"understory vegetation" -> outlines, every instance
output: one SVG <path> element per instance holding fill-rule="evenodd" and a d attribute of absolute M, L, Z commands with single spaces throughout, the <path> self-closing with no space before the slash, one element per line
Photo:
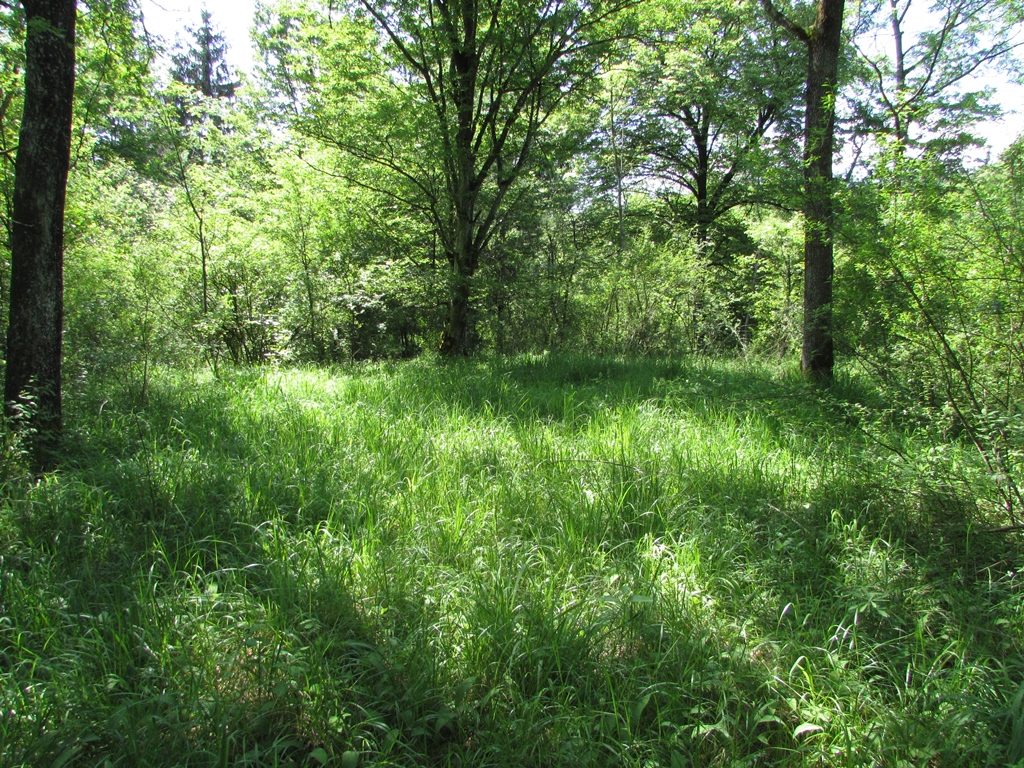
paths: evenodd
<path fill-rule="evenodd" d="M 35 479 L 20 473 L 17 441 L 6 446 L 0 528 L 0 763 L 5 765 L 402 766 L 1020 765 L 1024 757 L 1024 605 L 1020 550 L 987 486 L 948 482 L 951 465 L 982 481 L 979 453 L 969 440 L 946 441 L 942 458 L 914 415 L 886 410 L 877 389 L 847 376 L 825 391 L 807 385 L 791 365 L 710 359 L 642 360 L 534 355 L 437 364 L 429 359 L 322 369 L 153 370 L 144 401 L 132 388 L 81 389 L 69 405 L 69 457 L 61 472 Z"/>

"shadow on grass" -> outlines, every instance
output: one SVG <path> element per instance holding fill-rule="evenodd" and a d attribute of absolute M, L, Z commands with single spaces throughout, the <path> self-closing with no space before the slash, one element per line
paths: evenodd
<path fill-rule="evenodd" d="M 315 410 L 267 401 L 263 438 L 255 438 L 238 413 L 240 392 L 259 390 L 263 372 L 238 372 L 225 383 L 155 386 L 144 412 L 111 406 L 77 421 L 79 444 L 60 478 L 10 496 L 0 535 L 6 624 L 0 628 L 0 668 L 15 685 L 0 722 L 11 759 L 37 765 L 59 759 L 171 765 L 187 752 L 190 765 L 315 764 L 353 750 L 393 764 L 703 764 L 726 757 L 799 762 L 798 715 L 776 678 L 817 647 L 824 666 L 856 630 L 880 661 L 850 678 L 883 689 L 927 657 L 942 658 L 932 647 L 971 637 L 934 675 L 949 677 L 968 660 L 1020 654 L 1019 638 L 1002 631 L 1016 587 L 998 578 L 987 590 L 984 575 L 1019 558 L 1006 539 L 968 535 L 967 516 L 931 537 L 921 526 L 940 517 L 933 507 L 874 486 L 868 473 L 825 478 L 800 505 L 757 473 L 706 472 L 699 487 L 681 484 L 673 467 L 607 462 L 587 469 L 616 503 L 574 518 L 581 502 L 567 484 L 521 504 L 553 505 L 562 511 L 509 548 L 505 572 L 562 538 L 612 549 L 611 565 L 636 579 L 637 587 L 551 609 L 543 581 L 478 578 L 462 624 L 447 625 L 442 596 L 418 593 L 417 563 L 391 551 L 372 477 L 348 477 Z M 838 442 L 855 452 L 867 448 L 833 401 L 812 397 L 804 382 L 745 364 L 535 359 L 435 365 L 424 362 L 363 369 L 349 380 L 355 402 L 365 380 L 381 379 L 388 396 L 366 417 L 380 420 L 437 406 L 482 418 L 556 422 L 576 432 L 608 410 L 649 405 L 698 418 L 757 417 L 782 439 L 795 435 L 808 456 Z M 708 555 L 709 597 L 750 621 L 764 642 L 753 647 L 737 640 L 743 627 L 695 619 L 696 609 L 669 614 L 670 596 L 651 596 L 641 560 L 645 546 L 674 537 L 692 537 Z M 368 601 L 351 564 L 355 549 L 377 541 L 381 594 Z M 474 657 L 470 676 L 440 648 L 438 627 L 467 636 L 453 644 Z M 921 723 L 938 722 L 942 689 L 933 701 L 908 683 L 903 692 L 921 693 Z M 1011 730 L 997 710 L 1016 680 L 1013 669 L 991 707 L 996 729 Z M 589 528 L 582 535 L 559 532 L 569 519 Z M 411 473 L 395 465 L 395 483 Z M 844 392 L 864 403 L 871 393 Z"/>

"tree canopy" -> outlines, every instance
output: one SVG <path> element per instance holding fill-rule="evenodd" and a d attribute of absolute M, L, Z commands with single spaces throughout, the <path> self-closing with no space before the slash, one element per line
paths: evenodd
<path fill-rule="evenodd" d="M 132 6 L 96 2 L 83 9 L 74 123 L 67 269 L 73 276 L 65 337 L 75 343 L 65 358 L 80 377 L 127 369 L 145 392 L 149 369 L 161 360 L 235 364 L 309 360 L 321 363 L 437 352 L 447 357 L 559 347 L 617 353 L 728 352 L 785 354 L 802 345 L 805 371 L 829 379 L 834 350 L 861 350 L 881 329 L 855 320 L 862 302 L 832 282 L 868 249 L 859 222 L 880 220 L 879 202 L 920 170 L 909 162 L 942 163 L 951 190 L 972 182 L 978 171 L 961 166 L 971 126 L 992 112 L 970 76 L 994 68 L 1015 72 L 1020 19 L 1013 4 L 949 2 L 919 14 L 908 2 L 859 7 L 855 16 L 839 5 L 618 0 L 590 3 L 531 0 L 434 0 L 333 2 L 284 1 L 258 4 L 253 35 L 260 63 L 248 79 L 230 71 L 215 9 L 204 9 L 159 58 L 159 41 L 145 35 Z M 5 14 L 0 140 L 13 153 L 20 124 L 23 18 L 19 5 Z M 95 191 L 106 188 L 122 208 L 149 210 L 121 239 L 101 222 L 121 220 Z M 832 164 L 841 155 L 855 165 L 844 179 L 833 179 Z M 13 166 L 8 166 L 6 222 L 12 228 Z M 797 259 L 794 232 L 803 230 L 804 259 Z M 6 271 L 0 289 L 10 305 L 11 285 Z"/>

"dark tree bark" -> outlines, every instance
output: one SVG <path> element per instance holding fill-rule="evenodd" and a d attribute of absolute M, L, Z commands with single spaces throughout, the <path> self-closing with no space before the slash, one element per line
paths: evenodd
<path fill-rule="evenodd" d="M 775 8 L 771 0 L 761 0 L 761 4 L 772 21 L 805 44 L 808 51 L 808 65 L 804 138 L 804 191 L 805 239 L 804 314 L 801 368 L 807 377 L 825 381 L 832 380 L 834 364 L 832 293 L 834 255 L 833 248 L 833 179 L 832 170 L 835 128 L 835 102 L 844 5 L 844 0 L 818 0 L 815 22 L 809 30 L 797 25 Z"/>
<path fill-rule="evenodd" d="M 443 357 L 467 356 L 475 350 L 476 344 L 471 301 L 471 280 L 476 270 L 476 266 L 471 266 L 460 260 L 450 259 L 453 264 L 453 273 L 450 278 L 451 282 L 449 290 L 449 304 L 439 352 Z"/>
<path fill-rule="evenodd" d="M 57 460 L 62 427 L 61 392 L 61 343 L 63 319 L 63 239 L 66 186 L 69 165 L 75 66 L 76 0 L 23 0 L 26 22 L 25 99 L 16 163 L 13 201 L 11 293 L 5 388 L 6 415 L 10 418 L 25 412 L 31 414 L 33 464 L 40 470 L 51 469 Z"/>
<path fill-rule="evenodd" d="M 474 351 L 474 332 L 471 310 L 471 282 L 478 268 L 481 245 L 478 236 L 485 233 L 478 232 L 477 211 L 483 179 L 477 174 L 475 144 L 478 116 L 476 108 L 480 59 L 477 10 L 471 3 L 464 3 L 462 9 L 462 35 L 453 34 L 450 60 L 452 109 L 456 118 L 456 129 L 454 133 L 452 167 L 454 172 L 450 174 L 454 215 L 453 247 L 447 255 L 451 267 L 448 312 L 440 346 L 442 356 L 451 357 L 469 354 Z"/>

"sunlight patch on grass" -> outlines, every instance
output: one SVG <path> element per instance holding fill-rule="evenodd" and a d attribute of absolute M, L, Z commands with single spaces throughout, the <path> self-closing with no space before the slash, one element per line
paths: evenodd
<path fill-rule="evenodd" d="M 901 476 L 835 406 L 786 373 L 742 361 L 662 362 L 562 360 L 546 358 L 435 365 L 426 360 L 333 371 L 307 369 L 228 372 L 222 377 L 157 374 L 146 410 L 111 403 L 74 412 L 71 428 L 83 437 L 68 468 L 43 482 L 12 485 L 0 509 L 0 761 L 11 765 L 54 762 L 174 765 L 186 753 L 192 765 L 340 765 L 357 755 L 361 765 L 720 765 L 1009 764 L 1023 756 L 1020 651 L 1024 628 L 1018 554 L 1009 542 L 974 531 L 969 509 L 932 539 L 920 530 L 933 513 L 918 494 L 891 491 Z"/>

